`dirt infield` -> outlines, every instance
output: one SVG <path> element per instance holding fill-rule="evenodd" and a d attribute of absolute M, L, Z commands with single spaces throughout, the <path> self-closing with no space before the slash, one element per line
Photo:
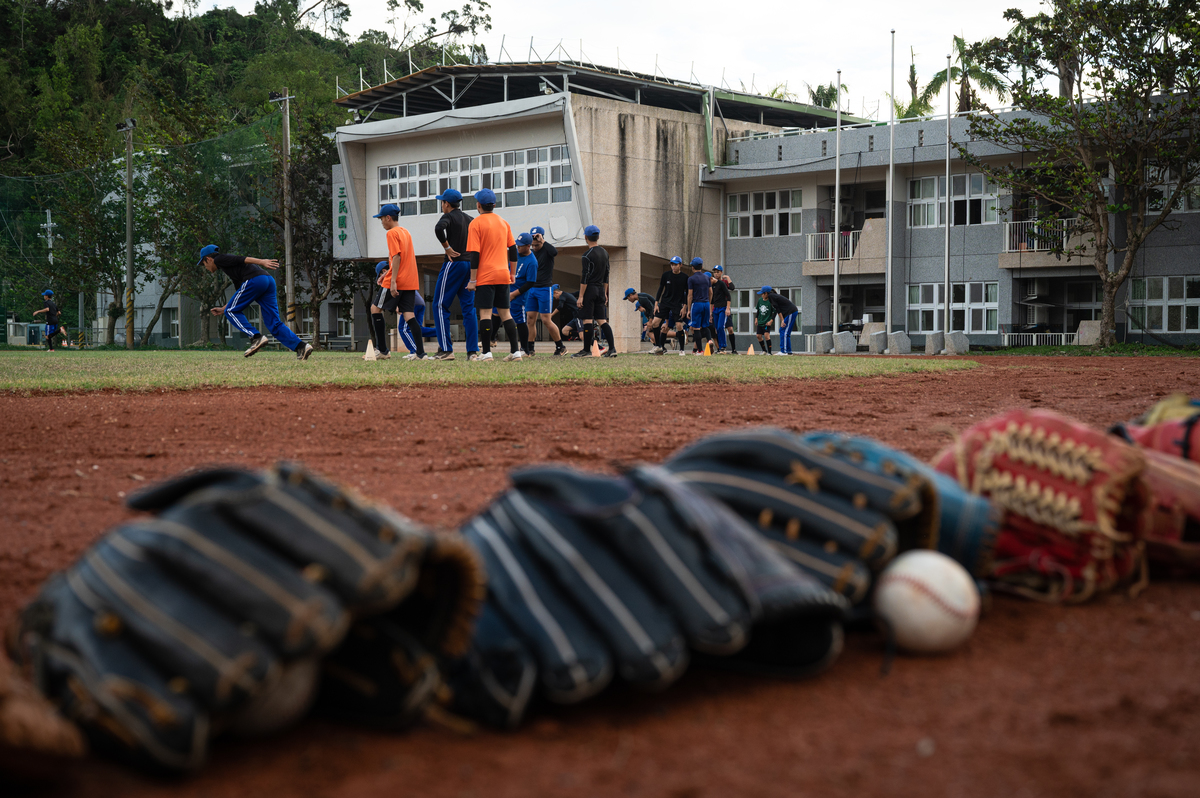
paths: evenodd
<path fill-rule="evenodd" d="M 391 736 L 311 721 L 280 737 L 259 741 L 220 741 L 203 773 L 183 782 L 158 782 L 97 760 L 80 765 L 62 795 L 205 796 L 459 796 L 576 795 L 699 796 L 754 795 L 1186 796 L 1198 794 L 1200 760 L 1200 583 L 1155 581 L 1139 599 L 1113 595 L 1079 608 L 1048 607 L 997 597 L 970 643 L 951 657 L 899 660 L 889 675 L 881 676 L 882 643 L 869 633 L 851 635 L 844 656 L 827 675 L 807 682 L 780 682 L 694 669 L 669 692 L 648 696 L 615 689 L 581 707 L 542 711 L 517 734 L 464 737 L 432 727 Z M 0 497 L 5 527 L 0 539 L 0 622 L 6 625 L 49 573 L 65 565 L 106 528 L 128 516 L 120 495 L 189 466 L 221 462 L 260 466 L 282 457 L 298 459 L 426 522 L 447 527 L 465 521 L 504 486 L 507 468 L 547 459 L 587 468 L 606 468 L 612 461 L 657 460 L 699 435 L 733 426 L 772 424 L 802 430 L 829 428 L 873 436 L 929 458 L 961 428 L 1010 406 L 1046 406 L 1101 425 L 1132 417 L 1169 391 L 1200 395 L 1200 359 L 985 357 L 973 371 L 745 385 L 529 386 L 326 389 L 242 389 L 0 398 Z"/>

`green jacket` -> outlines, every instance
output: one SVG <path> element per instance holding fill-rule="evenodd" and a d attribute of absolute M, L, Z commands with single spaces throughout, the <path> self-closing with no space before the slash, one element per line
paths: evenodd
<path fill-rule="evenodd" d="M 774 309 L 769 300 L 760 295 L 757 300 L 755 308 L 756 314 L 756 324 L 761 326 L 770 324 L 776 314 Z"/>

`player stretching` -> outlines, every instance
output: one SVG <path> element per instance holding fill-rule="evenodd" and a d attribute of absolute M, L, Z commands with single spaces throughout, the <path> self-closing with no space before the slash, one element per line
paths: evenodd
<path fill-rule="evenodd" d="M 536 322 L 540 318 L 555 346 L 554 356 L 564 355 L 566 349 L 561 340 L 561 333 L 551 318 L 554 303 L 553 292 L 553 275 L 555 259 L 558 253 L 555 247 L 544 240 L 544 229 L 538 225 L 530 229 L 532 240 L 532 248 L 538 264 L 536 282 L 522 290 L 526 297 L 525 306 L 527 321 L 528 335 L 531 342 L 536 339 Z"/>
<path fill-rule="evenodd" d="M 769 356 L 772 352 L 771 329 L 775 313 L 774 309 L 770 301 L 765 295 L 759 294 L 756 299 L 755 312 L 755 327 L 757 339 L 763 352 Z"/>
<path fill-rule="evenodd" d="M 526 356 L 533 356 L 536 331 L 527 321 L 527 292 L 537 278 L 538 264 L 536 256 L 532 252 L 533 237 L 527 233 L 522 233 L 515 238 L 518 254 L 516 275 L 510 289 L 510 311 L 518 330 L 520 348 Z"/>
<path fill-rule="evenodd" d="M 731 291 L 737 289 L 729 277 L 724 274 L 723 267 L 719 264 L 713 267 L 712 298 L 712 304 L 713 325 L 720 353 L 728 352 L 734 355 L 739 354 L 737 349 L 735 336 L 734 319 L 731 312 Z M 727 338 L 729 346 L 728 351 L 726 347 Z"/>
<path fill-rule="evenodd" d="M 683 351 L 682 321 L 683 317 L 682 311 L 687 292 L 687 277 L 682 272 L 682 259 L 676 255 L 670 259 L 670 270 L 663 273 L 655 299 L 656 305 L 649 329 L 654 332 L 656 345 L 650 354 L 661 355 L 665 353 L 667 338 L 667 324 L 673 319 L 680 351 Z"/>
<path fill-rule="evenodd" d="M 694 354 L 702 354 L 704 350 L 704 341 L 709 336 L 711 281 L 711 275 L 704 271 L 702 259 L 694 258 L 690 265 L 695 271 L 687 280 L 688 293 L 686 307 L 693 335 Z"/>
<path fill-rule="evenodd" d="M 449 189 L 438 196 L 443 214 L 435 226 L 435 234 L 443 246 L 445 259 L 435 285 L 432 313 L 439 347 L 433 358 L 439 360 L 454 360 L 452 339 L 450 333 L 450 306 L 457 296 L 462 314 L 466 349 L 469 361 L 478 359 L 479 334 L 473 293 L 467 286 L 471 273 L 471 265 L 466 256 L 468 230 L 473 218 L 460 210 L 462 195 L 458 190 Z"/>
<path fill-rule="evenodd" d="M 624 295 L 624 299 L 635 305 L 643 316 L 648 320 L 653 317 L 655 304 L 654 297 L 646 293 L 638 292 L 633 288 L 627 288 Z M 643 324 L 643 333 L 646 332 L 649 326 L 649 320 Z"/>
<path fill-rule="evenodd" d="M 579 301 L 583 328 L 584 348 L 571 357 L 592 357 L 592 345 L 596 338 L 595 322 L 599 322 L 599 331 L 608 345 L 608 349 L 602 357 L 616 357 L 614 336 L 607 319 L 609 260 L 607 251 L 598 244 L 600 229 L 594 225 L 589 225 L 583 230 L 588 249 L 582 254 L 581 283 Z"/>
<path fill-rule="evenodd" d="M 43 313 L 47 314 L 44 329 L 44 336 L 46 340 L 48 352 L 54 352 L 54 339 L 59 331 L 59 311 L 53 299 L 55 293 L 51 290 L 45 290 L 42 294 L 44 303 L 44 307 L 32 313 L 35 317 Z"/>
<path fill-rule="evenodd" d="M 281 344 L 294 351 L 298 359 L 307 360 L 313 352 L 312 346 L 300 340 L 279 317 L 276 281 L 264 270 L 277 270 L 279 263 L 273 259 L 261 259 L 237 255 L 221 254 L 218 246 L 209 244 L 201 249 L 198 264 L 211 273 L 221 270 L 235 285 L 234 296 L 225 307 L 214 307 L 209 310 L 214 317 L 223 314 L 241 331 L 250 337 L 249 345 L 244 353 L 245 358 L 252 356 L 268 342 L 267 337 L 255 329 L 241 312 L 253 302 L 257 302 L 264 325 Z"/>
<path fill-rule="evenodd" d="M 372 314 L 378 314 L 377 336 L 383 339 L 382 310 L 396 311 L 398 317 L 397 326 L 400 337 L 410 352 L 404 360 L 425 360 L 424 343 L 421 324 L 416 318 L 415 311 L 419 280 L 414 248 L 410 232 L 398 224 L 399 208 L 396 204 L 385 204 L 374 218 L 379 218 L 382 226 L 385 230 L 389 255 L 388 267 L 379 278 L 380 291 L 372 309 Z"/>
<path fill-rule="evenodd" d="M 510 312 L 509 287 L 512 282 L 517 258 L 517 249 L 509 224 L 494 213 L 495 195 L 491 189 L 482 189 L 474 195 L 481 214 L 470 223 L 466 247 L 476 294 L 475 302 L 480 314 L 480 334 L 483 350 L 480 360 L 492 361 L 491 346 L 493 325 L 492 308 L 496 308 L 508 338 L 511 350 L 505 361 L 518 361 L 524 354 L 518 347 L 517 329 Z"/>
<path fill-rule="evenodd" d="M 760 287 L 759 295 L 768 299 L 774 313 L 780 317 L 780 351 L 776 355 L 792 355 L 791 337 L 798 313 L 798 309 L 796 305 L 780 294 L 776 293 L 770 285 Z"/>

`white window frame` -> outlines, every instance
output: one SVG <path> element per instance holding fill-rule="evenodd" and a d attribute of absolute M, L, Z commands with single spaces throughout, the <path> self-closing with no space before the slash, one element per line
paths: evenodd
<path fill-rule="evenodd" d="M 981 173 L 951 174 L 951 226 L 971 226 L 999 224 L 999 187 Z M 946 179 L 944 175 L 915 177 L 909 181 L 907 218 L 910 228 L 944 227 L 946 216 Z M 978 208 L 978 221 L 972 221 L 972 210 Z M 961 211 L 955 213 L 955 203 L 961 203 Z M 937 221 L 933 220 L 935 204 L 937 208 Z"/>
<path fill-rule="evenodd" d="M 1200 275 L 1171 275 L 1135 278 L 1131 282 L 1129 296 L 1129 314 L 1140 323 L 1130 323 L 1130 331 L 1136 333 L 1144 327 L 1146 331 L 1173 333 L 1200 333 Z"/>
<path fill-rule="evenodd" d="M 909 181 L 907 217 L 910 228 L 944 227 L 945 215 L 945 176 L 925 176 L 918 178 L 914 178 Z"/>
<path fill-rule="evenodd" d="M 335 306 L 336 332 L 336 337 L 351 337 L 353 326 L 353 303 L 347 302 L 339 303 Z"/>
<path fill-rule="evenodd" d="M 961 331 L 970 334 L 999 334 L 999 283 L 994 281 L 970 281 L 951 283 L 951 323 L 961 319 L 961 325 L 952 325 L 954 331 Z M 912 283 L 906 285 L 906 303 L 905 330 L 911 334 L 923 334 L 947 330 L 944 325 L 944 283 Z"/>
<path fill-rule="evenodd" d="M 1166 198 L 1176 190 L 1179 180 L 1179 172 L 1177 167 L 1163 168 L 1150 164 L 1146 168 L 1147 182 L 1160 181 L 1150 189 L 1147 198 L 1147 213 L 1157 213 L 1161 211 Z M 1200 185 L 1193 185 L 1178 196 L 1171 213 L 1187 213 L 1200 212 Z"/>
<path fill-rule="evenodd" d="M 803 191 L 799 188 L 786 188 L 728 194 L 726 204 L 726 238 L 752 238 L 795 236 L 802 235 L 801 214 L 803 202 Z M 779 232 L 784 226 L 788 227 L 786 233 Z"/>

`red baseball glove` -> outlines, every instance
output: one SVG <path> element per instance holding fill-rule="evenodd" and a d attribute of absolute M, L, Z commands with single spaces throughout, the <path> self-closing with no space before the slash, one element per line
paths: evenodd
<path fill-rule="evenodd" d="M 1149 521 L 1146 487 L 1140 479 L 1146 463 L 1142 453 L 1130 444 L 1050 411 L 1014 410 L 984 421 L 963 432 L 955 443 L 936 458 L 935 468 L 956 478 L 966 490 L 988 497 L 1005 512 L 990 575 L 1000 586 L 1029 597 L 1052 602 L 1079 602 L 1130 579 L 1145 576 L 1142 534 Z"/>
<path fill-rule="evenodd" d="M 1150 498 L 1150 521 L 1145 533 L 1147 555 L 1150 561 L 1172 571 L 1200 575 L 1200 464 L 1154 450 L 1145 450 L 1146 466 L 1142 478 Z"/>

